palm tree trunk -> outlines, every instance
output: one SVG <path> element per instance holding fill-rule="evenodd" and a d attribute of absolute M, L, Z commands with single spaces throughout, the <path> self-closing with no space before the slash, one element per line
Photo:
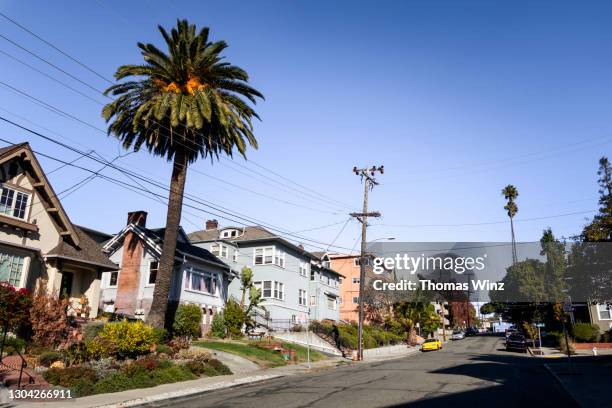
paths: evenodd
<path fill-rule="evenodd" d="M 170 188 L 170 192 L 167 211 L 167 217 L 164 238 L 160 260 L 159 269 L 156 280 L 151 307 L 147 318 L 147 322 L 156 327 L 163 327 L 166 323 L 166 315 L 169 299 L 169 293 L 172 281 L 174 266 L 174 261 L 179 227 L 181 218 L 183 198 L 187 172 L 187 162 L 184 153 L 179 151 L 175 154 Z"/>
<path fill-rule="evenodd" d="M 517 256 L 516 245 L 514 229 L 513 224 L 513 217 L 510 217 L 511 226 L 511 230 L 512 250 L 512 261 L 514 266 L 517 262 Z"/>

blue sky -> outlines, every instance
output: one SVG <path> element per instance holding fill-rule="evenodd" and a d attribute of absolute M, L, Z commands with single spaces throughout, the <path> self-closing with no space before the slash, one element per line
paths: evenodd
<path fill-rule="evenodd" d="M 37 2 L 0 0 L 0 10 L 109 78 L 119 64 L 140 62 L 136 41 L 162 43 L 155 24 L 171 26 L 177 17 L 188 17 L 194 23 L 211 27 L 211 37 L 228 41 L 227 59 L 249 71 L 253 83 L 267 98 L 256 107 L 263 120 L 255 126 L 261 149 L 249 153 L 249 159 L 290 179 L 358 209 L 363 188 L 351 167 L 385 164 L 381 184 L 371 194 L 371 208 L 384 214 L 368 231 L 370 239 L 391 236 L 407 241 L 501 241 L 509 239 L 509 226 L 505 223 L 474 226 L 430 226 L 506 221 L 500 189 L 510 182 L 519 188 L 517 234 L 518 240 L 539 240 L 542 229 L 550 225 L 558 236 L 578 233 L 590 213 L 524 222 L 528 219 L 597 209 L 596 169 L 598 157 L 609 154 L 612 129 L 610 122 L 612 78 L 612 3 L 514 2 L 503 5 L 486 2 L 304 2 L 270 1 L 237 3 L 201 1 L 56 1 L 52 7 Z M 207 159 L 196 163 L 188 177 L 187 192 L 288 231 L 306 230 L 329 224 L 334 226 L 302 233 L 306 237 L 329 243 L 337 236 L 348 216 L 345 206 L 316 201 L 249 171 L 256 171 L 282 183 L 287 182 L 246 161 L 236 160 L 248 170 L 225 161 L 212 164 Z M 73 222 L 112 233 L 124 226 L 127 210 L 148 210 L 150 226 L 162 226 L 165 219 L 165 206 L 97 178 L 62 201 Z M 0 114 L 85 150 L 93 149 L 111 159 L 120 152 L 116 141 L 93 129 L 51 113 L 0 85 Z M 1 80 L 104 130 L 99 105 L 0 55 Z M 107 83 L 2 19 L 0 33 L 73 74 L 95 88 L 103 90 Z M 171 165 L 142 151 L 117 162 L 167 183 Z M 0 137 L 16 142 L 28 140 L 36 150 L 72 160 L 78 156 L 6 124 L 0 124 Z M 0 38 L 0 48 L 102 102 L 103 96 L 56 71 Z M 88 175 L 76 169 L 66 167 L 48 176 L 58 192 Z M 358 236 L 360 227 L 352 220 L 335 242 L 350 249 Z M 203 224 L 208 215 L 191 209 L 182 222 L 188 232 Z M 76 163 L 97 170 L 100 165 L 83 158 Z M 59 164 L 40 158 L 47 172 Z M 56 133 L 31 125 L 13 114 L 20 115 Z M 110 168 L 103 173 L 130 182 Z M 307 209 L 279 201 L 317 208 Z"/>

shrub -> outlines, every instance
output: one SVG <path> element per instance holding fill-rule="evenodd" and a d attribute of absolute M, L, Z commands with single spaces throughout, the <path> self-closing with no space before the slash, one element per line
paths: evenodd
<path fill-rule="evenodd" d="M 232 374 L 231 370 L 226 366 L 218 360 L 212 358 L 209 362 L 195 361 L 190 361 L 184 365 L 194 374 L 200 376 L 202 375 L 209 376 L 227 375 Z"/>
<path fill-rule="evenodd" d="M 156 344 L 160 345 L 165 342 L 170 338 L 168 331 L 164 328 L 153 327 L 153 333 L 155 340 Z"/>
<path fill-rule="evenodd" d="M 21 352 L 24 350 L 26 345 L 25 340 L 15 336 L 11 336 L 9 333 L 5 339 L 4 346 L 4 350 L 7 354 L 11 354 L 17 351 Z"/>
<path fill-rule="evenodd" d="M 242 328 L 244 321 L 244 312 L 237 301 L 233 299 L 229 299 L 226 304 L 226 307 L 224 311 L 224 319 L 225 325 L 228 335 L 235 337 L 242 337 Z"/>
<path fill-rule="evenodd" d="M 172 354 L 177 354 L 180 350 L 187 349 L 191 346 L 191 341 L 189 338 L 183 337 L 179 337 L 172 339 L 168 344 L 168 345 L 172 350 Z"/>
<path fill-rule="evenodd" d="M 63 360 L 61 354 L 57 352 L 53 351 L 49 351 L 42 353 L 39 357 L 39 361 L 41 365 L 46 367 L 50 367 L 52 363 L 59 360 Z"/>
<path fill-rule="evenodd" d="M 214 315 L 209 334 L 211 337 L 222 338 L 226 338 L 226 329 L 224 315 L 222 311 Z"/>
<path fill-rule="evenodd" d="M 32 298 L 26 289 L 18 289 L 6 282 L 0 282 L 0 327 L 8 327 L 10 331 L 18 332 L 27 326 L 32 303 Z"/>
<path fill-rule="evenodd" d="M 194 304 L 180 304 L 174 317 L 173 330 L 175 335 L 180 336 L 187 336 L 197 338 L 200 336 L 200 323 L 202 320 L 202 311 L 200 307 Z"/>
<path fill-rule="evenodd" d="M 87 343 L 93 340 L 101 331 L 106 323 L 99 321 L 92 321 L 86 323 L 83 327 L 83 341 Z"/>
<path fill-rule="evenodd" d="M 150 387 L 161 384 L 189 380 L 197 378 L 187 367 L 174 365 L 170 365 L 162 368 L 161 366 L 153 370 L 146 370 L 141 368 L 134 371 L 134 375 L 129 375 L 122 371 L 113 374 L 97 382 L 94 386 L 94 393 L 102 393 L 115 392 L 132 389 Z"/>
<path fill-rule="evenodd" d="M 131 322 L 125 321 L 106 324 L 97 337 L 87 344 L 87 349 L 93 358 L 106 357 L 115 357 L 120 359 L 131 358 L 135 358 L 139 356 L 148 354 L 154 350 L 155 344 L 155 338 L 152 327 L 147 325 L 140 321 Z"/>
<path fill-rule="evenodd" d="M 204 362 L 208 362 L 212 358 L 212 354 L 209 351 L 200 349 L 184 349 L 177 352 L 176 358 L 186 360 L 192 360 Z"/>
<path fill-rule="evenodd" d="M 304 329 L 302 325 L 298 324 L 294 325 L 290 328 L 291 333 L 292 332 L 300 332 L 304 331 Z"/>
<path fill-rule="evenodd" d="M 572 328 L 572 334 L 574 338 L 577 342 L 593 342 L 598 340 L 599 334 L 599 330 L 598 326 L 593 325 L 589 323 L 576 323 Z"/>
<path fill-rule="evenodd" d="M 208 361 L 208 365 L 214 369 L 218 374 L 219 375 L 227 375 L 232 374 L 231 370 L 225 365 L 220 361 L 216 359 L 211 359 Z"/>
<path fill-rule="evenodd" d="M 42 346 L 50 346 L 57 345 L 67 338 L 68 320 L 66 312 L 68 305 L 68 300 L 64 299 L 60 299 L 57 295 L 48 295 L 46 291 L 46 283 L 43 281 L 40 285 L 33 299 L 30 311 L 30 319 L 34 335 L 32 339 L 35 344 Z"/>
<path fill-rule="evenodd" d="M 96 374 L 94 370 L 88 367 L 74 366 L 66 368 L 51 368 L 43 373 L 44 379 L 51 384 L 55 385 L 59 385 L 66 388 L 72 388 L 79 382 L 83 380 L 92 383 L 96 382 Z"/>
<path fill-rule="evenodd" d="M 174 353 L 174 352 L 170 346 L 163 344 L 158 344 L 156 348 L 157 353 L 159 354 L 163 354 L 170 355 Z"/>
<path fill-rule="evenodd" d="M 102 358 L 98 360 L 93 360 L 88 363 L 86 365 L 95 371 L 97 379 L 101 379 L 105 377 L 118 371 L 119 366 L 115 362 L 112 357 L 105 357 L 107 358 Z"/>

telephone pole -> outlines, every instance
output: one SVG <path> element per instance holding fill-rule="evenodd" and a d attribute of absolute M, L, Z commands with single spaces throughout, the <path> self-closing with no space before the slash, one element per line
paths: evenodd
<path fill-rule="evenodd" d="M 358 305 L 359 318 L 358 323 L 358 351 L 357 360 L 363 360 L 363 322 L 364 318 L 363 297 L 365 287 L 366 263 L 366 241 L 367 221 L 368 217 L 380 217 L 380 212 L 368 212 L 368 191 L 378 184 L 374 177 L 377 172 L 384 175 L 384 166 L 358 169 L 357 167 L 353 167 L 353 172 L 360 177 L 364 183 L 364 188 L 363 209 L 361 213 L 351 213 L 350 215 L 358 219 L 362 223 L 360 266 L 359 292 Z"/>

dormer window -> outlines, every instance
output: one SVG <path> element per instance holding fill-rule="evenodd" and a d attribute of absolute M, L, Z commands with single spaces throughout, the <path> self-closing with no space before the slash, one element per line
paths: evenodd
<path fill-rule="evenodd" d="M 2 213 L 14 217 L 22 219 L 26 219 L 26 210 L 30 195 L 25 193 L 3 185 L 0 197 L 0 213 Z"/>
<path fill-rule="evenodd" d="M 234 238 L 238 236 L 239 234 L 239 230 L 235 229 L 227 229 L 220 232 L 220 238 Z"/>

